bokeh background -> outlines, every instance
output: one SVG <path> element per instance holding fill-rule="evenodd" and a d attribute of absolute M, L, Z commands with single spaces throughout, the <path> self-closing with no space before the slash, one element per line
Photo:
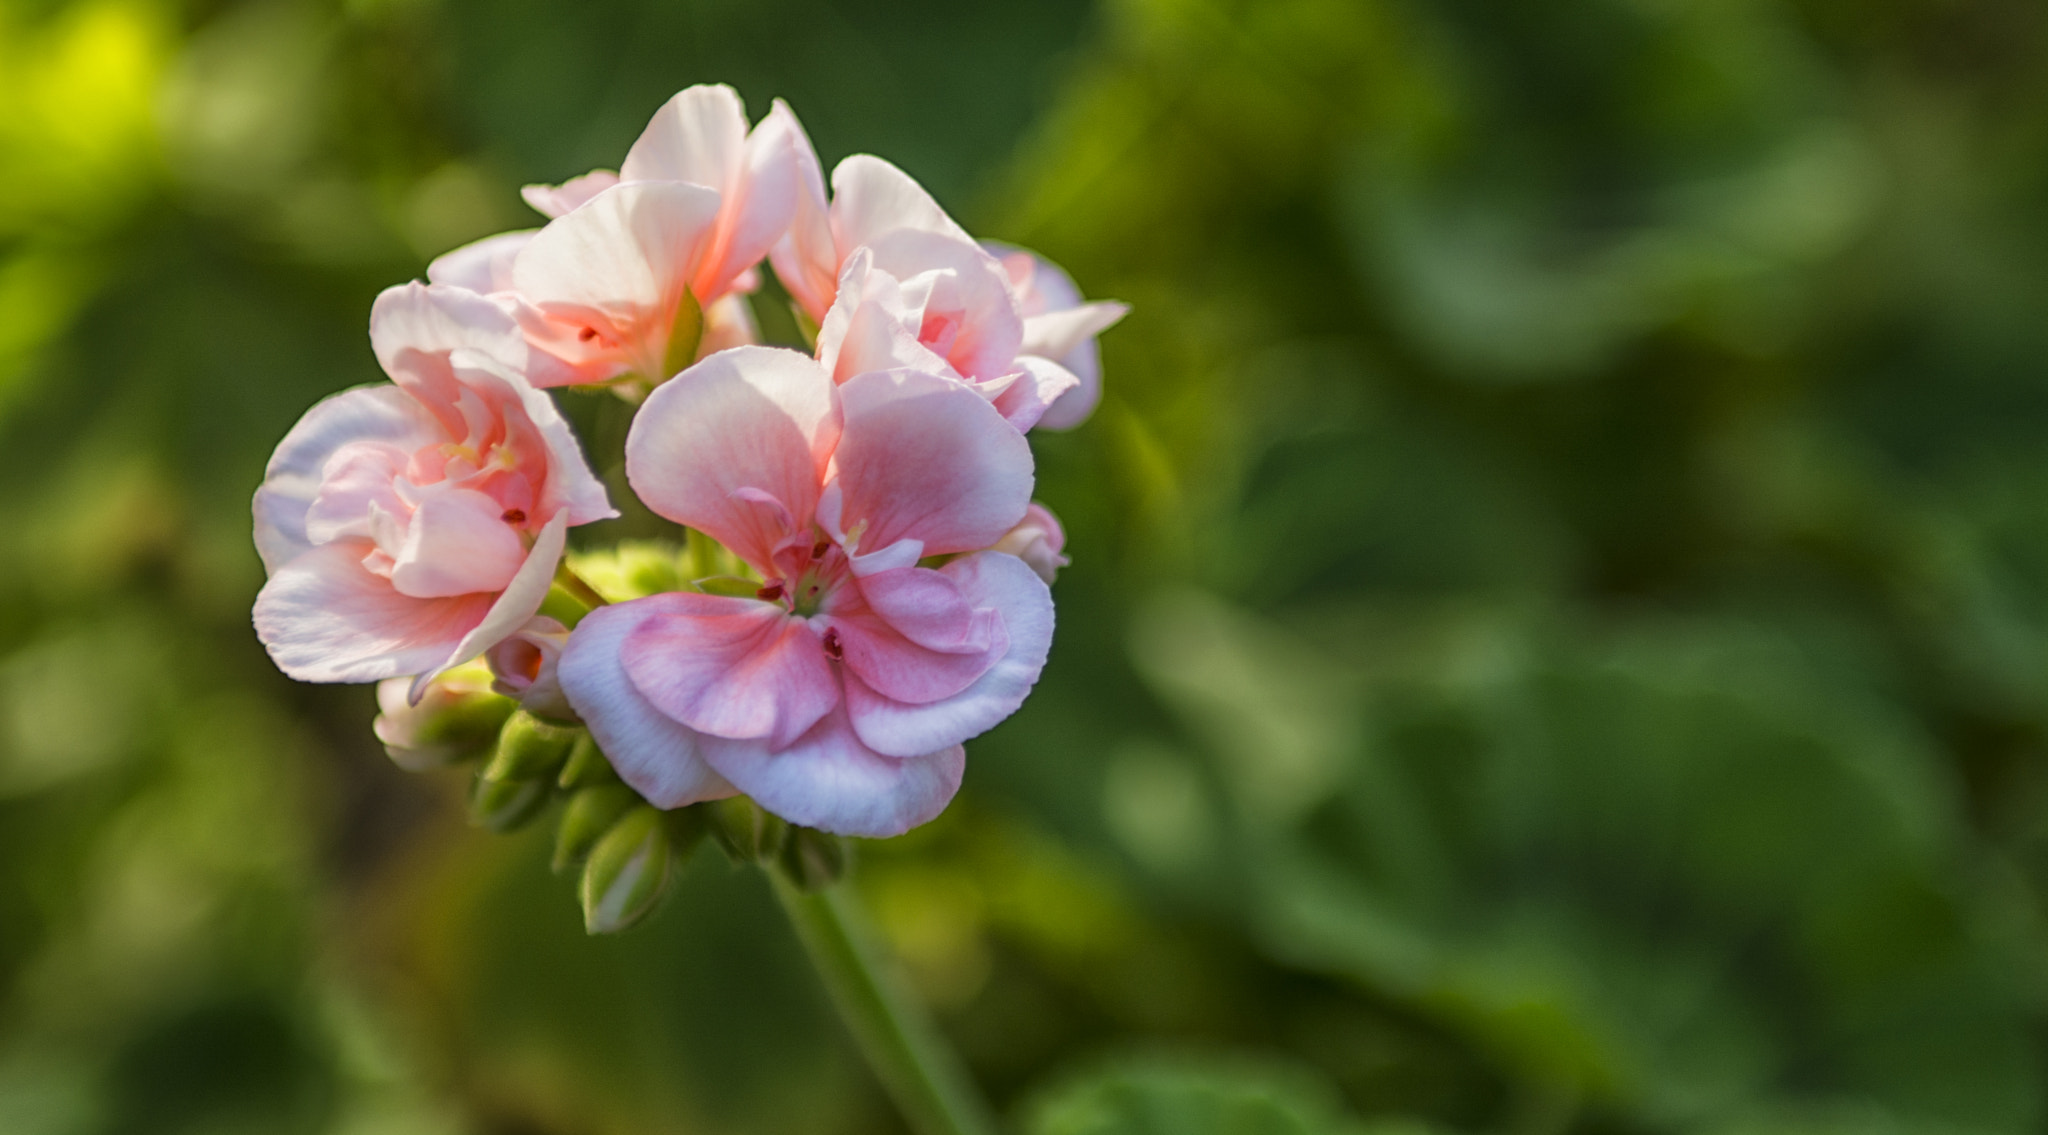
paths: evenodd
<path fill-rule="evenodd" d="M 377 377 L 364 332 L 371 297 L 461 241 L 531 223 L 515 187 L 613 164 L 667 94 L 702 80 L 793 103 L 828 161 L 865 149 L 904 165 L 976 233 L 1036 247 L 1135 313 L 1104 340 L 1109 396 L 1082 430 L 1036 436 L 1040 493 L 1070 528 L 1054 662 L 1025 711 L 972 746 L 966 790 L 938 823 L 860 852 L 859 882 L 905 968 L 998 1106 L 1031 1132 L 2021 1135 L 2048 1121 L 2048 10 L 2027 0 L 1044 0 L 1014 4 L 829 0 L 0 0 L 0 1130 L 12 1135 L 658 1135 L 899 1132 L 757 876 L 703 850 L 655 919 L 620 939 L 585 938 L 569 880 L 549 875 L 546 828 L 501 838 L 465 826 L 461 777 L 401 774 L 370 738 L 371 691 L 285 681 L 252 639 L 248 496 L 276 439 L 320 395 Z"/>

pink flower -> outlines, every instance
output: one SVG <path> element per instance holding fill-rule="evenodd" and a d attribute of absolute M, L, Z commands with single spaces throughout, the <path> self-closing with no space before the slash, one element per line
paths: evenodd
<path fill-rule="evenodd" d="M 515 632 L 486 651 L 485 658 L 492 676 L 490 687 L 495 693 L 517 700 L 525 711 L 551 721 L 573 723 L 578 719 L 559 686 L 558 661 L 570 635 L 569 629 L 552 617 L 535 615 Z"/>
<path fill-rule="evenodd" d="M 468 660 L 513 633 L 535 613 L 548 590 L 569 527 L 616 515 L 554 404 L 520 376 L 527 345 L 509 317 L 489 299 L 458 289 L 410 284 L 385 291 L 372 309 L 371 336 L 376 355 L 396 385 L 361 387 L 328 398 L 312 408 L 279 444 L 254 499 L 256 545 L 270 576 L 253 609 L 256 632 L 282 671 L 304 682 L 364 682 L 414 674 L 416 695 L 435 674 Z"/>
<path fill-rule="evenodd" d="M 1052 631 L 1051 593 L 1021 559 L 988 550 L 1025 516 L 1032 484 L 1032 459 L 1024 439 L 985 400 L 957 381 L 909 370 L 865 373 L 838 385 L 818 362 L 794 352 L 747 346 L 710 357 L 655 391 L 638 414 L 627 442 L 627 477 L 650 509 L 720 540 L 765 580 L 754 597 L 674 592 L 599 609 L 580 622 L 559 664 L 562 688 L 624 779 L 665 808 L 740 791 L 789 821 L 853 836 L 898 834 L 936 815 L 956 792 L 964 766 L 963 741 L 994 726 L 1021 705 L 1045 662 Z M 957 556 L 936 569 L 917 566 L 925 556 Z"/>
<path fill-rule="evenodd" d="M 1014 372 L 1073 371 L 1075 379 L 1060 408 L 1040 424 L 1062 429 L 1081 423 L 1099 399 L 1100 367 L 1093 338 L 1122 318 L 1128 306 L 1111 301 L 1084 302 L 1065 272 L 1034 254 L 995 244 L 978 245 L 912 178 L 884 160 L 866 155 L 850 156 L 834 170 L 829 205 L 816 153 L 798 127 L 799 195 L 790 230 L 770 254 L 778 276 L 801 308 L 822 326 L 847 283 L 850 265 L 858 249 L 871 249 L 874 269 L 889 274 L 909 292 L 925 273 L 949 274 L 951 281 L 932 290 L 933 306 L 910 304 L 922 317 L 918 338 L 948 358 L 962 377 L 986 382 Z"/>
<path fill-rule="evenodd" d="M 599 170 L 556 187 L 528 186 L 525 199 L 555 219 L 540 230 L 500 234 L 446 254 L 429 266 L 428 279 L 491 294 L 517 317 L 535 349 L 560 365 L 533 370 L 537 385 L 598 383 L 629 375 L 657 384 L 704 352 L 701 348 L 748 338 L 752 328 L 738 294 L 755 286 L 754 268 L 784 233 L 797 206 L 799 126 L 780 101 L 750 134 L 741 100 L 729 87 L 702 85 L 683 90 L 663 106 L 631 149 L 618 175 Z M 704 312 L 704 337 L 677 322 L 688 294 Z"/>
<path fill-rule="evenodd" d="M 1025 517 L 996 543 L 991 550 L 1017 556 L 1049 585 L 1053 582 L 1059 569 L 1071 563 L 1063 553 L 1065 538 L 1062 526 L 1052 512 L 1041 504 L 1034 502 L 1028 507 Z"/>

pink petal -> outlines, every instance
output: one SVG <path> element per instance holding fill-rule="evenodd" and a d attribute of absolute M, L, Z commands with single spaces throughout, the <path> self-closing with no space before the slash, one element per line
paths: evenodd
<path fill-rule="evenodd" d="M 841 271 L 837 295 L 819 330 L 817 341 L 818 358 L 838 383 L 866 371 L 909 368 L 953 377 L 951 364 L 917 340 L 922 320 L 922 303 L 912 306 L 895 277 L 874 267 L 872 250 L 864 247 L 855 251 Z"/>
<path fill-rule="evenodd" d="M 538 230 L 519 230 L 486 237 L 443 254 L 430 262 L 426 274 L 430 284 L 459 287 L 482 294 L 504 292 L 512 290 L 512 265 L 516 257 Z"/>
<path fill-rule="evenodd" d="M 1054 620 L 1050 591 L 1023 561 L 1002 553 L 986 552 L 957 559 L 938 570 L 958 584 L 968 603 L 1000 612 L 1008 648 L 982 675 L 960 693 L 929 704 L 907 704 L 880 694 L 849 668 L 843 676 L 846 710 L 863 743 L 884 754 L 918 753 L 961 742 L 990 729 L 1016 711 L 1034 685 L 1049 654 Z"/>
<path fill-rule="evenodd" d="M 479 491 L 435 486 L 425 493 L 410 517 L 402 547 L 393 552 L 394 562 L 390 575 L 391 585 L 403 594 L 418 598 L 441 598 L 480 592 L 497 593 L 506 587 L 525 559 L 525 550 L 515 530 L 500 517 L 505 508 L 495 499 Z"/>
<path fill-rule="evenodd" d="M 861 374 L 839 387 L 844 427 L 834 459 L 841 496 L 840 523 L 861 549 L 879 550 L 906 538 L 921 541 L 926 556 L 988 548 L 1023 516 L 1033 487 L 1032 457 L 1025 439 L 986 401 L 963 383 L 910 370 Z"/>
<path fill-rule="evenodd" d="M 621 179 L 618 174 L 608 170 L 594 170 L 556 186 L 533 184 L 522 187 L 521 196 L 534 209 L 551 218 L 562 216 L 583 204 L 601 192 L 619 183 Z"/>
<path fill-rule="evenodd" d="M 407 452 L 445 439 L 436 420 L 424 407 L 395 387 L 380 384 L 352 389 L 330 396 L 313 406 L 280 442 L 267 467 L 264 482 L 254 495 L 255 542 L 267 572 L 273 573 L 290 560 L 313 547 L 306 531 L 306 514 L 319 493 L 328 461 L 344 446 L 357 442 L 384 442 Z"/>
<path fill-rule="evenodd" d="M 503 591 L 497 595 L 479 621 L 455 645 L 443 660 L 420 673 L 413 686 L 416 695 L 428 681 L 444 671 L 469 661 L 516 632 L 537 613 L 548 592 L 565 548 L 568 522 L 566 514 L 557 514 L 539 531 L 520 568 Z"/>
<path fill-rule="evenodd" d="M 903 568 L 872 575 L 834 596 L 822 621 L 835 631 L 846 669 L 866 686 L 897 702 L 924 705 L 957 695 L 974 683 L 1007 651 L 1007 637 L 999 614 L 991 608 L 970 606 L 953 580 L 929 569 Z"/>
<path fill-rule="evenodd" d="M 1129 312 L 1129 305 L 1114 301 L 1099 301 L 1028 317 L 1024 322 L 1024 337 L 1021 349 L 1025 352 L 1058 360 L 1062 359 L 1117 323 Z"/>
<path fill-rule="evenodd" d="M 281 670 L 294 679 L 312 682 L 365 682 L 419 673 L 441 664 L 483 618 L 493 602 L 488 594 L 424 600 L 401 595 L 382 577 L 362 567 L 362 558 L 370 549 L 368 542 L 344 541 L 313 548 L 278 568 L 259 594 L 254 609 L 255 632 Z"/>
<path fill-rule="evenodd" d="M 581 620 L 573 632 L 558 664 L 559 681 L 568 699 L 622 780 L 658 807 L 671 808 L 732 795 L 735 790 L 700 758 L 696 733 L 661 713 L 639 693 L 621 663 L 622 644 L 648 613 L 638 601 L 598 608 Z"/>
<path fill-rule="evenodd" d="M 489 357 L 515 372 L 525 369 L 530 353 L 516 321 L 494 300 L 465 288 L 414 282 L 385 289 L 374 302 L 370 322 L 370 342 L 382 368 L 402 387 L 430 392 L 429 404 L 453 401 L 447 355 L 456 349 L 467 349 Z M 462 422 L 442 416 L 450 433 L 460 437 Z"/>
<path fill-rule="evenodd" d="M 1021 432 L 1028 431 L 1041 422 L 1050 408 L 1079 386 L 1079 379 L 1064 367 L 1047 359 L 1025 355 L 1014 360 L 1019 370 L 997 391 L 984 390 L 985 396 L 992 394 L 991 402 L 1012 426 Z"/>
<path fill-rule="evenodd" d="M 796 155 L 796 204 L 788 232 L 770 251 L 770 260 L 779 281 L 812 322 L 822 321 L 833 300 L 840 261 L 833 235 L 821 164 L 809 139 L 787 106 L 778 99 L 764 122 L 786 118 Z"/>
<path fill-rule="evenodd" d="M 656 514 L 708 533 L 758 569 L 769 568 L 773 549 L 788 534 L 774 511 L 734 494 L 747 488 L 775 499 L 798 524 L 807 523 L 817 507 L 820 477 L 840 431 L 832 381 L 815 361 L 792 350 L 744 346 L 708 357 L 653 391 L 636 416 L 626 442 L 626 473 L 635 492 Z"/>
<path fill-rule="evenodd" d="M 747 121 L 743 104 L 732 88 L 722 84 L 699 84 L 673 95 L 656 113 L 632 147 L 619 173 L 623 181 L 684 181 L 723 192 L 731 173 L 740 164 L 747 133 Z"/>
<path fill-rule="evenodd" d="M 376 539 L 372 517 L 379 512 L 392 517 L 403 517 L 412 510 L 397 493 L 394 483 L 406 471 L 413 449 L 377 440 L 344 444 L 328 461 L 315 499 L 305 513 L 305 530 L 308 541 L 323 544 L 339 539 Z"/>
<path fill-rule="evenodd" d="M 799 207 L 800 179 L 798 140 L 801 132 L 785 109 L 772 113 L 753 131 L 722 189 L 723 199 L 716 235 L 692 286 L 696 296 L 708 302 L 734 289 L 736 279 L 760 262 L 789 228 Z"/>
<path fill-rule="evenodd" d="M 864 745 L 854 733 L 842 709 L 836 709 L 790 747 L 775 752 L 760 741 L 735 741 L 706 737 L 700 741 L 700 753 L 730 783 L 772 813 L 793 823 L 843 835 L 876 838 L 898 835 L 937 816 L 957 792 L 964 770 L 964 750 L 956 745 L 908 759 L 883 756 Z"/>
<path fill-rule="evenodd" d="M 991 378 L 1011 372 L 1023 338 L 1023 322 L 1000 264 L 971 240 L 939 232 L 903 229 L 876 236 L 870 243 L 876 267 L 907 283 L 931 275 L 921 314 L 920 339 L 942 356 L 962 375 L 971 378 Z"/>
<path fill-rule="evenodd" d="M 832 183 L 831 225 L 841 260 L 861 245 L 873 245 L 882 236 L 904 229 L 941 234 L 972 243 L 970 238 L 919 184 L 900 169 L 878 157 L 862 154 L 846 158 L 833 170 Z"/>
<path fill-rule="evenodd" d="M 774 748 L 788 745 L 825 715 L 840 700 L 837 684 L 816 631 L 777 604 L 749 599 L 690 593 L 668 593 L 635 602 L 649 612 L 623 643 L 621 662 L 641 694 L 666 715 L 703 734 L 735 739 L 762 739 Z"/>
<path fill-rule="evenodd" d="M 489 392 L 489 401 L 498 406 L 514 405 L 537 433 L 546 452 L 547 467 L 537 508 L 541 516 L 565 508 L 570 527 L 619 516 L 619 512 L 610 505 L 606 489 L 590 468 L 574 432 L 552 398 L 494 360 L 459 351 L 450 354 L 450 374 L 464 386 Z"/>

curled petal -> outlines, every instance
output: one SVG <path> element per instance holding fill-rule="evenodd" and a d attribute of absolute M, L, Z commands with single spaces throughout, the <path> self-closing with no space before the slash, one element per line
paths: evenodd
<path fill-rule="evenodd" d="M 525 710 L 551 720 L 572 722 L 578 720 L 561 687 L 559 673 L 560 656 L 570 636 L 568 628 L 554 618 L 536 615 L 511 635 L 484 652 L 492 677 L 491 687 L 496 693 L 516 699 Z M 435 689 L 449 679 L 445 674 Z M 384 694 L 380 687 L 380 703 Z"/>
<path fill-rule="evenodd" d="M 777 277 L 799 307 L 814 323 L 822 320 L 833 302 L 841 258 L 835 246 L 821 164 L 813 147 L 798 121 L 785 104 L 777 99 L 767 120 L 783 121 L 790 134 L 795 155 L 796 201 L 789 229 L 770 251 L 770 260 Z"/>
<path fill-rule="evenodd" d="M 637 602 L 601 607 L 580 621 L 564 649 L 558 671 L 564 694 L 616 771 L 626 783 L 659 808 L 672 808 L 733 795 L 734 789 L 701 759 L 696 733 L 658 711 L 636 688 L 621 664 L 623 642 L 647 613 Z"/>
<path fill-rule="evenodd" d="M 971 243 L 971 238 L 914 179 L 894 165 L 876 156 L 861 154 L 846 158 L 834 169 L 831 225 L 840 260 L 860 246 L 875 244 L 879 238 L 902 229 L 940 234 Z"/>
<path fill-rule="evenodd" d="M 540 530 L 522 565 L 502 592 L 494 597 L 480 620 L 473 625 L 449 653 L 447 657 L 418 675 L 414 687 L 415 696 L 424 689 L 426 683 L 446 670 L 474 658 L 512 634 L 536 614 L 545 599 L 566 546 L 567 513 L 559 513 Z"/>
<path fill-rule="evenodd" d="M 742 285 L 739 279 L 767 256 L 772 246 L 788 231 L 799 207 L 800 185 L 798 138 L 801 132 L 785 109 L 772 113 L 753 131 L 721 188 L 723 201 L 716 234 L 692 285 L 699 298 L 714 299 Z"/>
<path fill-rule="evenodd" d="M 873 250 L 863 247 L 850 256 L 840 274 L 837 296 L 821 324 L 817 338 L 818 359 L 838 383 L 866 371 L 906 368 L 951 376 L 955 373 L 947 360 L 920 342 L 918 336 L 923 320 L 923 295 L 913 304 L 893 275 L 874 267 Z"/>
<path fill-rule="evenodd" d="M 625 446 L 627 476 L 637 495 L 657 514 L 707 533 L 758 569 L 769 568 L 774 547 L 789 535 L 775 511 L 757 503 L 762 496 L 775 500 L 797 524 L 807 523 L 817 506 L 820 479 L 840 430 L 833 382 L 813 359 L 791 350 L 744 346 L 708 357 L 655 390 L 635 417 Z"/>
<path fill-rule="evenodd" d="M 848 671 L 868 687 L 895 701 L 921 706 L 957 695 L 981 677 L 1008 649 L 1007 633 L 997 610 L 969 605 L 954 582 L 935 570 L 904 568 L 872 575 L 828 604 L 826 612 Z"/>
<path fill-rule="evenodd" d="M 1002 553 L 986 552 L 957 559 L 938 570 L 956 584 L 969 604 L 998 611 L 1008 640 L 1002 653 L 975 681 L 953 696 L 925 704 L 909 704 L 886 696 L 849 669 L 844 678 L 846 712 L 863 743 L 884 754 L 912 754 L 959 743 L 990 729 L 1016 711 L 1035 684 L 1049 654 L 1054 618 L 1050 593 L 1043 581 L 1018 559 Z"/>
<path fill-rule="evenodd" d="M 521 196 L 535 210 L 551 218 L 562 216 L 620 182 L 620 175 L 608 170 L 595 170 L 555 186 L 533 184 L 522 187 Z"/>
<path fill-rule="evenodd" d="M 911 371 L 889 371 L 859 375 L 838 388 L 845 425 L 834 459 L 841 496 L 840 523 L 861 549 L 880 549 L 906 538 L 921 541 L 924 556 L 988 548 L 1021 519 L 1030 500 L 1033 478 L 1032 457 L 1026 440 L 985 400 L 961 382 Z"/>
<path fill-rule="evenodd" d="M 501 293 L 512 290 L 512 265 L 518 254 L 531 240 L 538 230 L 530 229 L 496 234 L 457 248 L 436 258 L 429 265 L 426 273 L 429 284 L 458 287 L 481 294 Z"/>
<path fill-rule="evenodd" d="M 730 173 L 740 164 L 748 132 L 744 107 L 735 90 L 723 84 L 698 84 L 675 94 L 658 110 L 630 150 L 619 174 L 624 181 L 680 181 L 723 191 Z"/>
<path fill-rule="evenodd" d="M 1016 358 L 1017 372 L 995 383 L 975 384 L 1012 426 L 1021 432 L 1026 432 L 1042 422 L 1049 410 L 1079 386 L 1081 381 L 1069 370 L 1047 359 L 1027 355 Z"/>
<path fill-rule="evenodd" d="M 666 715 L 701 733 L 734 739 L 760 739 L 777 749 L 793 742 L 835 706 L 840 694 L 816 631 L 777 604 L 748 599 L 690 593 L 669 593 L 634 602 L 648 612 L 622 644 L 621 662 L 641 694 Z"/>
<path fill-rule="evenodd" d="M 440 598 L 479 592 L 497 593 L 507 586 L 525 560 L 525 550 L 514 530 L 500 517 L 504 507 L 495 499 L 480 491 L 440 487 L 426 493 L 412 512 L 401 547 L 392 551 L 394 561 L 389 575 L 394 589 L 417 598 Z"/>
<path fill-rule="evenodd" d="M 279 668 L 290 677 L 308 682 L 367 682 L 428 671 L 445 663 L 492 606 L 493 595 L 475 594 L 435 599 L 412 598 L 393 590 L 388 580 L 366 569 L 361 561 L 371 548 L 367 542 L 342 541 L 313 548 L 278 568 L 258 595 L 254 610 L 255 631 Z"/>
<path fill-rule="evenodd" d="M 1010 372 L 1023 340 L 1023 321 L 999 263 L 973 241 L 940 232 L 902 229 L 876 236 L 871 243 L 875 267 L 908 284 L 913 281 L 926 290 L 920 309 L 919 340 L 946 360 L 959 374 L 971 378 L 991 378 Z"/>
<path fill-rule="evenodd" d="M 842 707 L 827 715 L 793 745 L 775 752 L 760 741 L 735 741 L 706 737 L 700 743 L 702 756 L 734 786 L 772 813 L 790 822 L 842 835 L 876 838 L 898 835 L 935 817 L 956 794 L 964 772 L 964 749 L 956 745 L 911 758 L 887 757 L 866 746 L 854 732 Z"/>
<path fill-rule="evenodd" d="M 306 528 L 307 513 L 320 493 L 327 464 L 337 452 L 348 445 L 384 443 L 406 452 L 442 440 L 435 417 L 397 387 L 378 385 L 355 388 L 327 397 L 310 409 L 280 442 L 267 467 L 264 482 L 254 495 L 255 543 L 269 574 L 312 547 Z"/>
<path fill-rule="evenodd" d="M 492 390 L 492 399 L 499 404 L 516 403 L 516 414 L 532 426 L 545 451 L 547 466 L 538 507 L 543 515 L 566 509 L 570 527 L 619 516 L 619 512 L 610 505 L 606 489 L 590 468 L 574 432 L 551 397 L 492 359 L 459 351 L 451 353 L 449 369 L 457 381 L 470 388 Z"/>

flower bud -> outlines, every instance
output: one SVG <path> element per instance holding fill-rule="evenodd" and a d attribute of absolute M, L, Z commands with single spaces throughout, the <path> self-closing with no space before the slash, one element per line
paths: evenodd
<path fill-rule="evenodd" d="M 552 867 L 557 873 L 584 862 L 592 849 L 620 818 L 640 800 L 637 794 L 620 782 L 581 788 L 569 797 L 558 826 Z"/>
<path fill-rule="evenodd" d="M 552 786 L 546 780 L 495 780 L 480 774 L 472 783 L 469 801 L 469 811 L 471 822 L 490 831 L 502 833 L 517 829 L 537 816 L 550 800 Z"/>
<path fill-rule="evenodd" d="M 582 729 L 549 724 L 522 710 L 512 714 L 505 722 L 499 736 L 497 751 L 482 773 L 485 778 L 496 781 L 551 780 L 564 765 Z"/>
<path fill-rule="evenodd" d="M 662 814 L 651 806 L 642 805 L 631 809 L 613 824 L 591 850 L 581 878 L 580 893 L 587 931 L 592 934 L 616 933 L 635 924 L 652 910 L 664 892 L 670 875 L 671 845 Z"/>
<path fill-rule="evenodd" d="M 527 712 L 550 722 L 565 724 L 581 724 L 561 689 L 557 675 L 557 664 L 571 632 L 559 620 L 545 616 L 535 616 L 514 634 L 489 649 L 484 656 L 494 678 L 491 687 L 497 693 L 516 700 Z"/>
<path fill-rule="evenodd" d="M 592 737 L 584 731 L 572 745 L 569 756 L 558 777 L 557 783 L 563 790 L 572 790 L 583 787 L 619 783 L 619 778 Z"/>
<path fill-rule="evenodd" d="M 842 837 L 810 828 L 792 827 L 777 859 L 778 865 L 785 875 L 803 891 L 816 891 L 830 885 L 843 876 L 849 861 L 848 846 Z"/>
<path fill-rule="evenodd" d="M 406 770 L 416 772 L 445 767 L 488 754 L 506 718 L 515 707 L 513 702 L 492 692 L 488 675 L 481 667 L 467 666 L 443 673 L 428 684 L 418 705 L 409 704 L 410 677 L 392 678 L 379 683 L 377 693 L 380 711 L 371 728 L 394 762 Z"/>
<path fill-rule="evenodd" d="M 766 862 L 772 860 L 780 850 L 788 830 L 787 822 L 767 812 L 746 797 L 731 797 L 726 799 L 701 805 L 706 811 L 711 833 L 730 857 L 738 862 Z"/>
<path fill-rule="evenodd" d="M 1051 511 L 1041 504 L 1034 502 L 1028 506 L 1024 518 L 995 544 L 992 550 L 1007 553 L 1018 557 L 1048 584 L 1052 584 L 1059 568 L 1069 565 L 1070 560 L 1062 554 L 1065 538 L 1061 525 Z"/>

